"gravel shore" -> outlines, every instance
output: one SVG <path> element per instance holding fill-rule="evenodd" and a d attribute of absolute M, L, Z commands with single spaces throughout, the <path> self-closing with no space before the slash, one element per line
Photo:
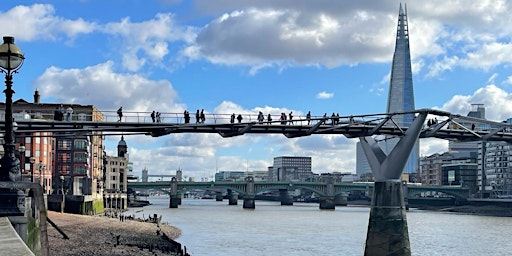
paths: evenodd
<path fill-rule="evenodd" d="M 53 212 L 48 210 L 48 216 L 70 239 L 64 239 L 58 231 L 48 223 L 48 236 L 50 251 L 50 255 L 55 256 L 81 255 L 94 256 L 141 255 L 182 255 L 180 254 L 171 252 L 176 246 L 174 241 L 181 233 L 179 229 L 166 225 L 161 225 L 159 227 L 154 223 L 144 222 L 133 220 L 126 220 L 122 222 L 118 219 L 105 217 L 79 215 Z M 163 234 L 165 234 L 170 240 L 166 238 Z"/>

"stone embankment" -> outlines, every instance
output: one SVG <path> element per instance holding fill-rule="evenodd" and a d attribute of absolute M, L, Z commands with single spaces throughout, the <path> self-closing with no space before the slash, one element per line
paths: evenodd
<path fill-rule="evenodd" d="M 181 233 L 180 229 L 166 225 L 157 225 L 154 223 L 125 219 L 124 221 L 114 218 L 68 214 L 48 211 L 48 217 L 70 238 L 65 240 L 58 230 L 49 225 L 48 228 L 48 236 L 50 251 L 50 255 L 55 256 L 82 255 L 92 256 L 143 255 L 186 255 L 186 249 L 181 251 L 181 245 L 173 240 L 177 238 Z"/>

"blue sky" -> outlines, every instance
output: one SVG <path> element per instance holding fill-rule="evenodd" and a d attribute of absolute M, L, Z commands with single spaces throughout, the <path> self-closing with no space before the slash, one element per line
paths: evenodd
<path fill-rule="evenodd" d="M 0 34 L 14 36 L 17 44 L 27 56 L 24 65 L 14 77 L 15 100 L 21 98 L 31 101 L 34 90 L 39 89 L 42 102 L 92 104 L 105 111 L 112 111 L 123 105 L 124 111 L 179 113 L 204 109 L 208 113 L 280 113 L 293 111 L 297 116 L 311 111 L 313 115 L 336 112 L 341 115 L 385 113 L 391 63 L 395 41 L 399 1 L 260 0 L 256 1 L 226 0 L 219 1 L 203 0 L 190 1 L 178 0 L 143 1 L 125 0 L 68 0 L 64 1 L 6 1 L 0 8 Z M 509 1 L 457 1 L 443 0 L 425 1 L 407 1 L 416 108 L 435 108 L 465 115 L 471 110 L 471 104 L 485 104 L 487 119 L 499 121 L 512 117 L 512 73 L 510 67 L 512 59 L 512 20 L 508 19 L 512 7 Z M 355 172 L 355 140 L 333 135 L 288 139 L 281 135 L 247 135 L 226 139 L 214 134 L 177 134 L 158 138 L 143 136 L 126 136 L 130 155 L 136 174 L 146 167 L 154 174 L 169 173 L 181 168 L 188 177 L 209 177 L 217 171 L 246 170 L 265 170 L 277 155 L 313 156 L 313 171 L 317 173 L 334 171 Z M 420 141 L 421 156 L 447 151 L 447 141 L 429 139 Z M 107 137 L 107 152 L 114 154 L 119 137 Z"/>

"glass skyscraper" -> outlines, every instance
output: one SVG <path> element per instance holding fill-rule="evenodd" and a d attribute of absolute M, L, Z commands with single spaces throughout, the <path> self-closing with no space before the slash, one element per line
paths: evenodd
<path fill-rule="evenodd" d="M 404 11 L 400 3 L 396 40 L 395 48 L 392 65 L 388 96 L 387 109 L 387 113 L 405 112 L 415 110 L 411 63 L 407 14 L 406 7 Z M 409 159 L 404 168 L 404 173 L 414 173 L 418 171 L 419 161 L 419 142 L 417 142 L 413 148 Z M 364 154 L 361 147 L 358 145 L 356 159 L 357 163 L 356 168 L 356 173 L 361 174 L 366 173 L 371 171 L 370 167 Z M 389 138 L 389 137 L 379 143 L 383 151 L 389 154 L 394 147 L 398 142 L 400 138 Z M 414 114 L 408 114 L 406 115 L 394 116 L 393 119 L 399 126 L 410 126 L 414 118 Z M 393 125 L 390 121 L 389 125 Z"/>
<path fill-rule="evenodd" d="M 389 90 L 388 94 L 387 113 L 404 112 L 415 110 L 414 97 L 411 62 L 409 42 L 409 37 L 407 15 L 407 9 L 404 10 L 400 3 L 395 50 L 393 57 Z M 419 142 L 417 142 L 414 147 L 409 157 L 409 159 L 403 171 L 406 173 L 413 173 L 417 172 L 419 159 Z M 414 118 L 414 114 L 409 114 L 392 117 L 398 125 L 407 127 L 411 125 Z M 385 140 L 383 150 L 389 153 L 398 142 L 399 138 Z"/>

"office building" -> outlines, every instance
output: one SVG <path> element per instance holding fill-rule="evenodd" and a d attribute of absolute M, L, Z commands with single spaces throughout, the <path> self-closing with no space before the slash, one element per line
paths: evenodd
<path fill-rule="evenodd" d="M 272 168 L 269 168 L 269 181 L 296 181 L 298 180 L 303 181 L 309 179 L 313 175 L 311 167 L 312 165 L 311 157 L 279 156 L 281 157 L 275 157 Z"/>

